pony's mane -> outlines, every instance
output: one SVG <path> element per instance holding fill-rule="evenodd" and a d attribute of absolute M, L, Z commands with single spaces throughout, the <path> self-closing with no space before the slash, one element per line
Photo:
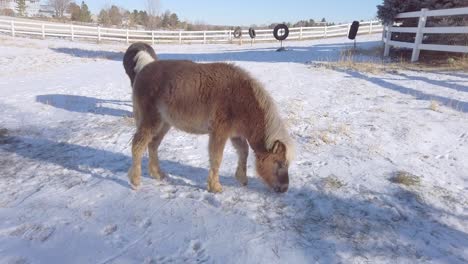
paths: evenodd
<path fill-rule="evenodd" d="M 286 158 L 289 163 L 294 159 L 295 155 L 295 146 L 294 142 L 291 138 L 286 128 L 284 123 L 280 117 L 279 112 L 272 98 L 258 81 L 253 80 L 252 85 L 253 92 L 256 99 L 260 107 L 265 113 L 265 146 L 268 150 L 272 149 L 276 141 L 282 142 L 286 147 Z"/>

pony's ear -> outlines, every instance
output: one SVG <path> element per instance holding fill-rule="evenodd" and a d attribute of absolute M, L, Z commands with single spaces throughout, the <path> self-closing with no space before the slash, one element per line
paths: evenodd
<path fill-rule="evenodd" d="M 274 144 L 271 151 L 273 154 L 284 153 L 286 150 L 286 146 L 281 142 L 277 140 Z"/>

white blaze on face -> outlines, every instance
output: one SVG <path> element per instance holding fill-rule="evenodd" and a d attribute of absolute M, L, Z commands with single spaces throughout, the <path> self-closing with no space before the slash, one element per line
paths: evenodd
<path fill-rule="evenodd" d="M 154 61 L 155 61 L 154 59 L 148 52 L 144 51 L 139 51 L 136 56 L 135 55 L 134 61 L 136 64 L 134 70 L 135 73 L 139 73 L 145 66 Z"/>

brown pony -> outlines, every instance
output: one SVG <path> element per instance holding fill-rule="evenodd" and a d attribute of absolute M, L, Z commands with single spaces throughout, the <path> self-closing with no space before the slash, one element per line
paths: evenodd
<path fill-rule="evenodd" d="M 162 179 L 166 176 L 160 169 L 157 150 L 163 138 L 172 126 L 186 132 L 196 134 L 209 134 L 209 152 L 210 168 L 208 178 L 208 192 L 222 192 L 218 174 L 226 141 L 230 139 L 239 156 L 237 169 L 235 175 L 240 184 L 247 185 L 246 168 L 249 144 L 255 153 L 257 172 L 267 185 L 277 192 L 286 192 L 289 184 L 288 169 L 294 153 L 293 142 L 280 118 L 274 102 L 259 82 L 239 67 L 224 63 L 199 64 L 189 61 L 171 61 L 157 60 L 153 49 L 148 44 L 136 43 L 129 47 L 124 57 L 124 66 L 133 86 L 133 107 L 137 130 L 132 140 L 132 152 L 133 162 L 128 174 L 132 187 L 136 189 L 140 185 L 142 155 L 148 146 L 149 156 L 149 172 L 155 179 Z"/>

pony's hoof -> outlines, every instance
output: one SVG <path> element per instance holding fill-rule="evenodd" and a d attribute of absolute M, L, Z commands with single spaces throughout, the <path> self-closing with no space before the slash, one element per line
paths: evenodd
<path fill-rule="evenodd" d="M 150 167 L 149 171 L 150 169 L 150 175 L 155 179 L 160 181 L 161 180 L 165 179 L 167 176 L 167 174 L 161 171 L 152 169 Z"/>
<path fill-rule="evenodd" d="M 130 182 L 131 189 L 135 191 L 137 191 L 139 189 L 139 185 L 136 185 Z"/>
<path fill-rule="evenodd" d="M 221 193 L 222 191 L 222 185 L 218 182 L 214 183 L 208 183 L 208 191 L 212 193 Z"/>
<path fill-rule="evenodd" d="M 132 169 L 130 169 L 128 173 L 128 177 L 130 182 L 131 187 L 133 190 L 137 190 L 140 185 L 141 181 L 140 177 L 141 173 L 137 173 L 140 171 L 135 171 Z"/>
<path fill-rule="evenodd" d="M 238 181 L 241 185 L 242 186 L 247 186 L 248 182 L 248 179 L 245 173 L 238 171 L 235 176 Z"/>

